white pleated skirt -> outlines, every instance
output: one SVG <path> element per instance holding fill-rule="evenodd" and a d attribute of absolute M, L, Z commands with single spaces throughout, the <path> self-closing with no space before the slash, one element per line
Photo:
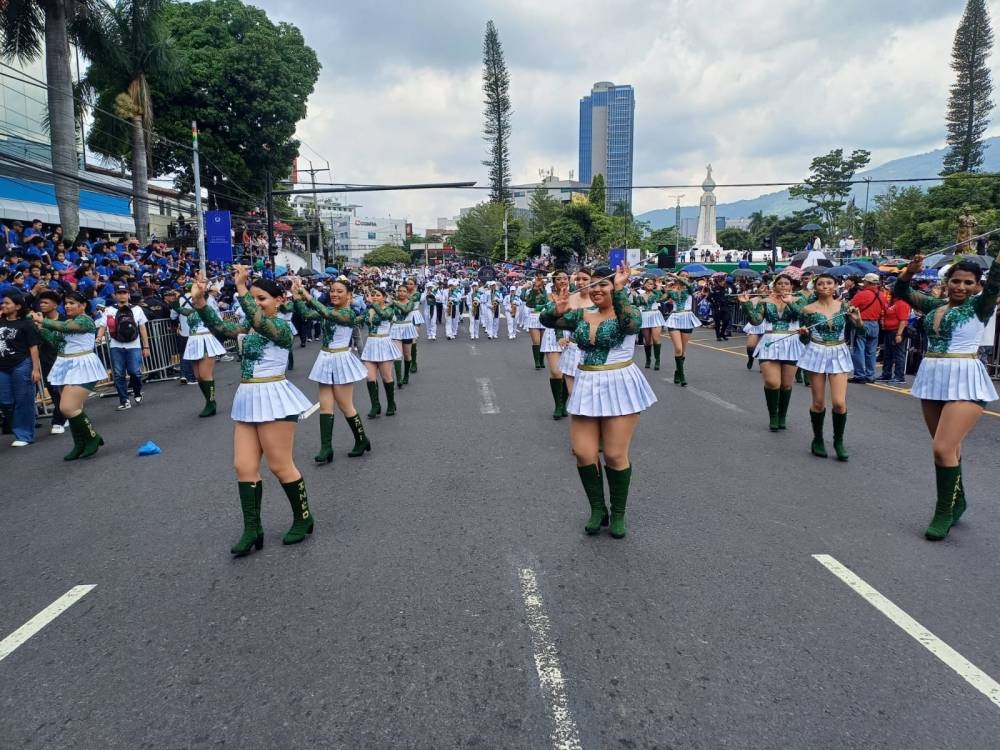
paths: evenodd
<path fill-rule="evenodd" d="M 776 361 L 774 360 L 797 362 L 802 357 L 805 348 L 795 331 L 769 331 L 760 340 L 754 352 L 754 357 L 761 361 Z"/>
<path fill-rule="evenodd" d="M 641 311 L 642 320 L 641 324 L 641 328 L 655 328 L 664 326 L 666 323 L 661 312 L 658 309 L 649 311 L 645 310 Z"/>
<path fill-rule="evenodd" d="M 271 422 L 294 415 L 298 415 L 311 408 L 312 404 L 297 387 L 287 380 L 274 382 L 262 383 L 241 383 L 235 393 L 231 411 L 231 418 L 236 422 L 259 423 Z"/>
<path fill-rule="evenodd" d="M 353 383 L 367 378 L 367 371 L 359 358 L 351 351 L 347 351 L 332 353 L 321 349 L 308 377 L 314 382 L 326 385 L 343 385 Z"/>
<path fill-rule="evenodd" d="M 529 329 L 541 329 L 545 328 L 540 321 L 540 313 L 532 311 L 527 312 L 526 324 L 525 327 Z"/>
<path fill-rule="evenodd" d="M 390 330 L 390 338 L 394 340 L 415 339 L 418 333 L 416 328 L 412 322 L 403 322 L 401 323 L 393 323 Z"/>
<path fill-rule="evenodd" d="M 72 385 L 79 385 L 104 381 L 108 376 L 108 370 L 95 353 L 89 353 L 82 356 L 66 357 L 58 356 L 47 378 L 48 383 L 55 386 Z"/>
<path fill-rule="evenodd" d="M 638 366 L 632 363 L 628 367 L 610 370 L 577 370 L 571 394 L 567 404 L 567 410 L 570 415 L 593 417 L 607 417 L 620 416 L 642 412 L 658 400 Z"/>
<path fill-rule="evenodd" d="M 563 375 L 571 377 L 576 377 L 579 363 L 581 356 L 581 352 L 579 348 L 575 343 L 571 343 L 564 348 L 560 356 L 559 363 L 559 370 Z"/>
<path fill-rule="evenodd" d="M 979 359 L 963 358 L 931 358 L 925 357 L 922 361 L 911 389 L 911 395 L 921 399 L 941 401 L 977 401 L 990 402 L 998 399 L 996 390 L 983 364 Z"/>
<path fill-rule="evenodd" d="M 196 334 L 188 337 L 184 353 L 183 354 L 183 359 L 197 361 L 210 356 L 220 356 L 225 354 L 226 350 L 213 334 Z"/>
<path fill-rule="evenodd" d="M 403 355 L 399 348 L 389 337 L 369 335 L 367 339 L 361 355 L 361 360 L 365 362 L 379 362 L 392 361 L 402 359 Z"/>
<path fill-rule="evenodd" d="M 555 329 L 549 328 L 545 328 L 541 341 L 541 353 L 562 353 L 563 349 L 559 344 Z"/>
<path fill-rule="evenodd" d="M 697 328 L 701 325 L 701 321 L 695 316 L 693 312 L 686 311 L 671 313 L 667 319 L 666 324 L 668 328 L 684 330 Z"/>
<path fill-rule="evenodd" d="M 811 341 L 805 348 L 802 356 L 798 361 L 798 368 L 811 373 L 828 374 L 841 374 L 852 373 L 854 369 L 851 353 L 846 343 L 835 346 L 828 346 Z"/>
<path fill-rule="evenodd" d="M 767 322 L 764 321 L 757 325 L 754 325 L 750 323 L 747 323 L 742 330 L 746 335 L 764 335 L 767 331 Z"/>

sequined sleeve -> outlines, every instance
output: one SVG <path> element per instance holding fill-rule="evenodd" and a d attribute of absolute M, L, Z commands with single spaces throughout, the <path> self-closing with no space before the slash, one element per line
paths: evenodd
<path fill-rule="evenodd" d="M 640 311 L 629 302 L 628 295 L 622 290 L 616 290 L 612 295 L 613 310 L 615 311 L 621 333 L 625 335 L 633 335 L 639 333 L 641 329 L 641 323 L 642 317 Z"/>
<path fill-rule="evenodd" d="M 339 325 L 350 327 L 355 325 L 357 316 L 351 308 L 336 309 L 327 307 L 311 296 L 304 300 L 296 300 L 296 308 L 303 317 L 309 319 L 321 319 L 330 320 Z"/>
<path fill-rule="evenodd" d="M 997 299 L 1000 294 L 1000 263 L 993 261 L 984 283 L 982 292 L 975 298 L 974 306 L 977 317 L 985 324 L 995 312 Z"/>
<path fill-rule="evenodd" d="M 742 302 L 743 311 L 744 310 L 750 323 L 756 326 L 764 322 L 764 314 L 762 310 L 762 305 L 751 301 Z"/>
<path fill-rule="evenodd" d="M 893 297 L 904 301 L 911 305 L 917 311 L 925 314 L 929 313 L 943 305 L 948 304 L 946 300 L 936 298 L 913 289 L 910 285 L 910 280 L 900 276 L 897 280 L 893 288 Z"/>
<path fill-rule="evenodd" d="M 84 315 L 79 315 L 72 319 L 62 320 L 44 318 L 42 321 L 43 330 L 65 333 L 96 333 L 96 325 L 92 319 Z"/>
<path fill-rule="evenodd" d="M 255 331 L 282 348 L 291 348 L 294 338 L 290 327 L 287 322 L 279 318 L 271 318 L 265 315 L 262 310 L 258 307 L 251 294 L 248 292 L 239 298 L 248 320 Z"/>

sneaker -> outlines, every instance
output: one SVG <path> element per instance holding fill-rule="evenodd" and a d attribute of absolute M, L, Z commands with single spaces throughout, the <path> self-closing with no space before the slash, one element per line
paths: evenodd
<path fill-rule="evenodd" d="M 25 447 L 31 444 L 29 442 L 21 440 L 16 440 L 11 443 L 11 447 Z"/>
<path fill-rule="evenodd" d="M 65 428 L 63 425 L 53 424 L 50 430 L 50 434 L 65 434 Z"/>
<path fill-rule="evenodd" d="M 877 378 L 876 377 L 875 382 L 892 382 L 892 379 L 887 376 L 881 376 Z"/>
<path fill-rule="evenodd" d="M 188 380 L 187 378 L 183 376 L 179 378 L 179 383 L 180 385 L 184 385 L 188 384 Z"/>
<path fill-rule="evenodd" d="M 120 404 L 115 410 L 122 411 L 127 410 L 131 408 L 131 402 L 127 400 Z"/>
<path fill-rule="evenodd" d="M 235 357 L 234 356 L 229 354 L 224 355 L 220 357 L 220 362 L 230 362 L 234 361 Z"/>
<path fill-rule="evenodd" d="M 139 394 L 134 396 L 134 398 L 136 405 L 140 405 L 141 404 L 143 399 L 143 394 Z"/>
<path fill-rule="evenodd" d="M 861 384 L 865 383 L 865 379 L 861 377 L 851 377 L 853 378 L 849 378 L 848 383 L 857 384 Z"/>
<path fill-rule="evenodd" d="M 892 384 L 901 385 L 906 385 L 906 380 L 904 379 L 895 379 L 888 381 Z"/>

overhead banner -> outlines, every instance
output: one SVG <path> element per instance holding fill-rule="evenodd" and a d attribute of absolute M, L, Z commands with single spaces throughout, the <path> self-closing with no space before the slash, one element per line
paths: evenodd
<path fill-rule="evenodd" d="M 229 211 L 207 211 L 205 215 L 206 253 L 207 260 L 225 263 L 232 262 L 232 245 L 231 216 Z"/>

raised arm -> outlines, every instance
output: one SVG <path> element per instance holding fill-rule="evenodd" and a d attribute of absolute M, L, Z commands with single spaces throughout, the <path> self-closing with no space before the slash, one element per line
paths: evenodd
<path fill-rule="evenodd" d="M 582 309 L 570 309 L 560 314 L 557 310 L 557 304 L 549 304 L 540 314 L 539 319 L 542 324 L 547 327 L 559 330 L 575 330 L 583 313 Z"/>
<path fill-rule="evenodd" d="M 202 307 L 197 309 L 199 316 L 206 327 L 221 338 L 234 338 L 238 335 L 248 333 L 250 329 L 249 325 L 245 324 L 241 324 L 234 321 L 223 321 L 215 310 L 210 306 L 206 304 Z M 249 293 L 245 296 L 249 297 Z"/>
<path fill-rule="evenodd" d="M 974 303 L 974 307 L 977 317 L 984 323 L 988 322 L 996 309 L 997 298 L 1000 294 L 1000 264 L 995 259 L 990 267 L 981 293 L 977 297 Z"/>
<path fill-rule="evenodd" d="M 924 257 L 916 254 L 910 263 L 898 277 L 893 289 L 893 296 L 906 302 L 921 313 L 929 313 L 941 306 L 947 304 L 946 300 L 935 298 L 911 288 L 910 283 L 912 276 L 922 270 Z"/>
<path fill-rule="evenodd" d="M 293 342 L 293 338 L 290 327 L 285 321 L 278 318 L 268 318 L 257 305 L 249 291 L 239 297 L 240 303 L 247 316 L 247 320 L 255 331 L 279 346 L 285 348 L 290 348 Z"/>
<path fill-rule="evenodd" d="M 626 292 L 622 289 L 616 289 L 612 295 L 612 303 L 618 322 L 620 330 L 624 335 L 633 335 L 640 332 L 642 318 L 641 313 L 631 302 Z"/>
<path fill-rule="evenodd" d="M 49 331 L 64 333 L 95 333 L 97 329 L 94 321 L 89 317 L 85 315 L 80 315 L 70 320 L 61 321 L 56 319 L 43 318 L 41 321 L 42 333 Z"/>

